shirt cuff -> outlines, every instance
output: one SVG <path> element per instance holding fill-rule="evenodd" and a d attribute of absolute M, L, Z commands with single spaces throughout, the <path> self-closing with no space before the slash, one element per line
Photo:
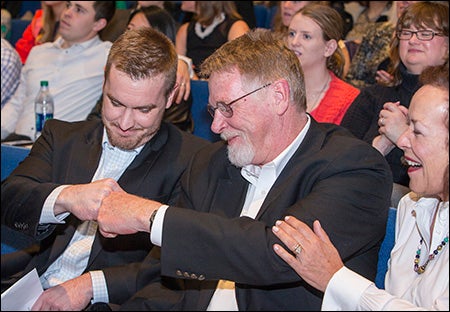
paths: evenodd
<path fill-rule="evenodd" d="M 54 206 L 57 198 L 63 189 L 69 186 L 70 185 L 61 185 L 53 190 L 50 194 L 46 199 L 44 203 L 39 222 L 41 224 L 54 223 L 59 224 L 63 224 L 66 222 L 62 221 L 69 215 L 69 212 L 62 213 L 57 216 L 54 215 Z"/>
<path fill-rule="evenodd" d="M 91 278 L 93 290 L 93 297 L 91 301 L 92 305 L 94 303 L 100 302 L 107 303 L 109 302 L 109 296 L 106 283 L 106 280 L 102 271 L 98 270 L 98 271 L 89 271 Z"/>
<path fill-rule="evenodd" d="M 354 311 L 358 310 L 357 308 L 360 302 L 361 297 L 364 292 L 373 282 L 360 275 L 344 266 L 340 270 L 335 273 L 326 288 L 322 304 L 322 311 L 339 310 Z M 341 286 L 345 284 L 345 288 Z"/>
<path fill-rule="evenodd" d="M 161 246 L 162 244 L 162 236 L 163 222 L 165 214 L 166 211 L 169 206 L 165 205 L 162 205 L 157 211 L 152 227 L 151 233 L 150 234 L 150 238 L 152 243 L 157 246 Z"/>

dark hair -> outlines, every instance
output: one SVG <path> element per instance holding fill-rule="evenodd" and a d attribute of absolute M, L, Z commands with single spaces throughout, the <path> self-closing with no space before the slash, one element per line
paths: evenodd
<path fill-rule="evenodd" d="M 115 13 L 116 7 L 116 1 L 95 1 L 93 5 L 93 7 L 96 13 L 95 16 L 95 20 L 97 21 L 103 18 L 106 19 L 107 23 L 109 23 L 113 17 Z"/>
<path fill-rule="evenodd" d="M 368 8 L 370 4 L 369 2 L 371 1 L 357 1 L 360 5 L 367 8 L 367 6 Z M 386 5 L 386 9 L 390 9 L 392 7 L 393 1 L 388 1 L 388 3 Z M 350 2 L 349 0 L 348 2 Z"/>
<path fill-rule="evenodd" d="M 424 69 L 420 76 L 420 82 L 424 85 L 429 85 L 446 91 L 448 96 L 449 88 L 449 68 L 448 59 L 443 65 L 437 66 L 431 66 Z M 446 172 L 445 170 L 444 175 L 444 200 L 447 199 L 448 201 L 449 191 L 449 165 L 447 164 Z M 449 99 L 447 96 L 447 103 L 446 112 L 443 113 L 443 121 L 445 126 L 449 129 Z M 447 149 L 449 146 L 449 141 L 447 136 Z"/>
<path fill-rule="evenodd" d="M 167 36 L 173 43 L 175 42 L 176 32 L 176 22 L 168 11 L 155 5 L 151 5 L 146 7 L 142 7 L 132 12 L 130 16 L 127 24 L 129 24 L 133 17 L 138 13 L 143 13 L 151 27 L 161 32 Z"/>
<path fill-rule="evenodd" d="M 424 69 L 419 78 L 422 85 L 431 85 L 438 88 L 444 89 L 448 91 L 449 89 L 449 65 L 447 60 L 444 64 L 437 66 L 430 66 Z"/>
<path fill-rule="evenodd" d="M 195 6 L 198 14 L 195 18 L 200 24 L 208 26 L 212 24 L 215 17 L 219 16 L 223 12 L 227 16 L 233 19 L 242 19 L 242 16 L 238 12 L 234 3 L 234 1 L 196 1 Z"/>

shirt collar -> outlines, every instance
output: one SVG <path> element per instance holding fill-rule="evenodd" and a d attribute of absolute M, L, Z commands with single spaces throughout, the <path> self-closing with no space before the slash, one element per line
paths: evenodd
<path fill-rule="evenodd" d="M 101 40 L 98 35 L 97 35 L 92 38 L 86 41 L 80 43 L 76 43 L 74 44 L 69 48 L 67 49 L 79 49 L 83 50 L 89 48 L 89 47 L 98 45 Z M 65 39 L 61 38 L 63 37 L 58 37 L 53 43 L 54 46 L 58 48 L 62 49 L 62 45 L 65 43 Z"/>
<path fill-rule="evenodd" d="M 441 202 L 435 198 L 429 198 L 421 197 L 415 204 L 414 210 L 416 221 L 417 226 L 421 235 L 424 239 L 426 245 L 431 239 L 431 234 L 430 229 L 431 229 L 436 211 L 437 209 L 437 214 L 436 219 L 434 223 L 433 231 L 435 237 L 436 232 L 440 233 L 439 238 L 436 238 L 436 240 L 442 239 L 446 233 L 448 236 L 449 214 L 449 202 Z M 432 241 L 435 241 L 434 237 Z"/>

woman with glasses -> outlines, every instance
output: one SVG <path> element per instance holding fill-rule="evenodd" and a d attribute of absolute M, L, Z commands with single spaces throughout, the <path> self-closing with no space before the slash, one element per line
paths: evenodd
<path fill-rule="evenodd" d="M 408 108 L 413 94 L 420 86 L 418 77 L 426 67 L 440 65 L 448 59 L 449 35 L 449 6 L 441 3 L 423 1 L 414 3 L 407 7 L 397 21 L 395 38 L 391 41 L 389 73 L 393 76 L 393 80 L 387 85 L 378 84 L 364 88 L 348 109 L 342 121 L 341 125 L 347 128 L 357 137 L 366 141 L 371 144 L 383 154 L 390 165 L 395 183 L 405 186 L 409 186 L 409 178 L 407 174 L 407 167 L 402 164 L 403 151 L 394 144 L 407 127 L 407 117 L 400 106 Z"/>

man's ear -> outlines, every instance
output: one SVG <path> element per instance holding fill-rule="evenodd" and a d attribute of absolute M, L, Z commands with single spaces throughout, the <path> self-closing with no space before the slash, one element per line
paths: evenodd
<path fill-rule="evenodd" d="M 99 32 L 106 27 L 107 23 L 107 20 L 105 18 L 101 18 L 94 23 L 94 26 L 93 30 L 97 32 Z"/>
<path fill-rule="evenodd" d="M 272 83 L 270 87 L 274 90 L 274 94 L 276 106 L 275 108 L 276 112 L 278 115 L 282 115 L 285 113 L 289 106 L 290 100 L 290 91 L 288 82 L 284 79 L 280 79 Z"/>

